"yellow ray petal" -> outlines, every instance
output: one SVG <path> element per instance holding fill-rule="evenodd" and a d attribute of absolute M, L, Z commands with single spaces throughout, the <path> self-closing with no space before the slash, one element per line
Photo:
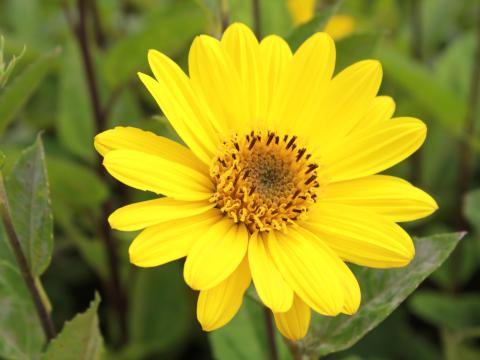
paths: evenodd
<path fill-rule="evenodd" d="M 248 234 L 247 230 L 243 224 L 236 224 L 229 218 L 224 218 L 213 226 L 204 234 L 196 242 L 189 252 L 184 268 L 184 278 L 188 285 L 194 289 L 199 290 L 207 290 L 213 288 L 227 278 L 241 262 L 246 253 L 248 245 Z"/>
<path fill-rule="evenodd" d="M 148 228 L 142 231 L 133 241 L 129 248 L 130 262 L 141 267 L 149 267 L 158 266 L 166 263 L 186 256 L 192 245 L 196 241 L 200 235 L 204 234 L 213 224 L 220 220 L 221 216 L 220 212 L 216 209 L 210 209 L 205 213 L 177 220 L 168 221 Z"/>
<path fill-rule="evenodd" d="M 222 37 L 221 42 L 222 47 L 229 56 L 238 74 L 243 87 L 246 91 L 245 93 L 247 97 L 246 102 L 249 108 L 247 121 L 251 121 L 250 126 L 253 130 L 259 121 L 260 109 L 260 105 L 263 100 L 263 94 L 260 89 L 265 85 L 261 80 L 259 61 L 259 44 L 254 34 L 246 25 L 238 23 L 234 23 L 226 29 Z"/>
<path fill-rule="evenodd" d="M 362 131 L 356 131 L 342 141 L 335 149 L 324 155 L 323 169 L 319 172 L 319 176 L 323 176 L 333 182 L 353 179 L 375 174 L 389 168 L 408 157 L 419 148 L 425 139 L 427 130 L 425 124 L 418 119 L 410 118 L 396 118 L 391 121 L 386 121 Z"/>
<path fill-rule="evenodd" d="M 250 123 L 246 90 L 243 85 L 232 61 L 218 40 L 206 35 L 202 35 L 195 38 L 192 44 L 189 54 L 189 72 L 192 85 L 197 95 L 203 98 L 206 104 L 208 104 L 215 117 L 216 125 L 219 130 L 223 134 L 231 134 L 235 130 L 240 133 L 249 131 L 248 126 Z"/>
<path fill-rule="evenodd" d="M 164 137 L 155 134 L 151 132 L 132 127 L 117 127 L 103 132 L 95 136 L 94 145 L 97 151 L 103 156 L 113 150 L 135 150 L 162 157 L 168 160 L 181 163 L 193 168 L 204 173 L 208 173 L 208 167 L 198 159 L 191 150 L 184 146 Z"/>
<path fill-rule="evenodd" d="M 209 166 L 216 145 L 212 139 L 208 137 L 203 138 L 199 138 L 198 134 L 203 132 L 199 126 L 194 127 L 196 120 L 188 111 L 189 108 L 182 108 L 185 104 L 185 98 L 179 98 L 172 94 L 172 90 L 176 86 L 170 83 L 172 79 L 166 78 L 159 81 L 143 73 L 137 73 L 140 79 L 150 93 L 154 98 L 177 133 L 198 158 Z M 168 79 L 168 82 L 164 81 Z"/>
<path fill-rule="evenodd" d="M 312 239 L 307 239 L 304 235 L 293 229 L 289 229 L 287 234 L 276 231 L 267 239 L 268 249 L 274 262 L 280 273 L 287 283 L 302 300 L 309 306 L 316 311 L 325 315 L 336 315 L 342 310 L 344 302 L 344 291 L 338 275 L 339 270 L 337 261 L 335 260 L 327 246 L 319 241 L 312 241 Z"/>
<path fill-rule="evenodd" d="M 157 199 L 144 201 L 128 205 L 120 208 L 115 211 L 109 216 L 108 220 L 112 228 L 123 231 L 133 231 L 142 229 L 162 222 L 189 217 L 203 213 L 216 205 L 205 200 L 206 201 L 181 201 L 166 197 Z"/>
<path fill-rule="evenodd" d="M 335 76 L 330 85 L 325 96 L 320 99 L 317 106 L 318 111 L 306 121 L 306 128 L 305 136 L 310 136 L 311 141 L 317 145 L 322 152 L 327 152 L 352 130 L 366 113 L 370 107 L 373 100 L 376 95 L 380 85 L 382 77 L 382 71 L 380 63 L 375 60 L 364 60 L 351 65 Z"/>
<path fill-rule="evenodd" d="M 425 217 L 434 212 L 438 207 L 435 201 L 430 195 L 402 179 L 390 176 L 382 175 L 374 175 L 352 180 L 329 184 L 321 194 L 321 201 L 326 201 L 355 206 L 370 210 L 382 215 L 395 222 L 410 221 Z"/>
<path fill-rule="evenodd" d="M 305 222 L 304 226 L 313 232 L 320 238 L 344 260 L 360 265 L 379 268 L 401 267 L 406 265 L 414 258 L 415 250 L 411 238 L 402 228 L 384 217 L 357 207 L 338 204 L 330 202 L 321 202 L 316 206 L 312 207 L 309 211 L 309 217 Z"/>
<path fill-rule="evenodd" d="M 335 46 L 333 41 L 329 35 L 325 33 L 316 33 L 306 40 L 295 53 L 279 84 L 272 103 L 272 108 L 268 115 L 268 124 L 274 124 L 275 128 L 288 133 L 292 132 L 298 135 L 304 123 L 308 123 L 315 117 L 318 110 L 319 100 L 326 92 L 334 69 L 335 61 Z"/>
<path fill-rule="evenodd" d="M 373 101 L 368 111 L 358 123 L 352 131 L 361 130 L 367 127 L 373 126 L 378 124 L 383 121 L 390 119 L 393 115 L 395 110 L 395 102 L 391 97 L 387 96 L 377 96 Z"/>
<path fill-rule="evenodd" d="M 180 200 L 192 201 L 208 199 L 211 196 L 213 188 L 212 182 L 208 176 L 182 164 L 168 160 L 159 156 L 156 156 L 133 150 L 115 150 L 109 152 L 104 158 L 104 165 L 109 173 L 117 179 L 129 186 L 142 190 L 146 190 L 161 194 Z"/>
<path fill-rule="evenodd" d="M 361 294 L 360 287 L 356 278 L 349 268 L 329 246 L 325 246 L 325 242 L 313 233 L 304 228 L 300 227 L 297 230 L 304 238 L 310 240 L 316 247 L 321 247 L 322 251 L 326 251 L 330 253 L 330 255 L 336 266 L 336 275 L 338 276 L 338 280 L 341 285 L 343 290 L 344 300 L 342 312 L 346 314 L 353 314 L 359 309 L 361 298 Z"/>
<path fill-rule="evenodd" d="M 168 90 L 161 99 L 159 105 L 172 123 L 183 122 L 183 126 L 187 127 L 190 131 L 211 153 L 215 153 L 219 140 L 218 136 L 214 130 L 212 116 L 207 107 L 202 106 L 197 99 L 192 87 L 189 79 L 176 63 L 165 55 L 155 50 L 148 51 L 148 58 L 150 66 L 159 84 L 164 84 L 166 90 Z"/>
<path fill-rule="evenodd" d="M 265 243 L 267 241 L 266 236 L 254 234 L 249 241 L 248 254 L 248 258 L 252 275 L 256 290 L 263 303 L 275 312 L 284 312 L 290 309 L 293 301 L 293 291 L 286 283 L 280 274 L 272 260 Z"/>
<path fill-rule="evenodd" d="M 229 277 L 213 288 L 209 290 L 200 291 L 197 306 L 197 317 L 204 331 L 211 331 L 219 328 L 228 323 L 235 315 L 238 311 L 243 301 L 243 297 L 245 292 L 250 285 L 251 279 L 247 258 L 245 257 L 238 267 Z"/>
<path fill-rule="evenodd" d="M 296 295 L 294 297 L 293 306 L 287 312 L 279 313 L 274 313 L 274 317 L 276 325 L 282 335 L 291 340 L 295 341 L 304 337 L 307 333 L 310 324 L 311 314 L 310 308 Z"/>
<path fill-rule="evenodd" d="M 270 35 L 263 39 L 260 44 L 260 56 L 262 81 L 263 85 L 262 89 L 264 98 L 261 103 L 260 116 L 261 122 L 266 122 L 273 98 L 281 78 L 285 72 L 292 58 L 292 53 L 287 43 L 281 37 L 274 35 Z M 265 124 L 268 125 L 274 126 L 274 124 Z M 261 127 L 262 123 L 259 124 Z"/>

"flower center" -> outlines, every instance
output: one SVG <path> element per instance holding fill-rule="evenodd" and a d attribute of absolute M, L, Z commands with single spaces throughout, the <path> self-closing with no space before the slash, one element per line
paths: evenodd
<path fill-rule="evenodd" d="M 256 231 L 285 230 L 288 224 L 293 224 L 297 220 L 304 218 L 309 206 L 317 200 L 315 192 L 319 185 L 317 178 L 317 164 L 311 161 L 311 155 L 307 153 L 306 149 L 298 146 L 296 136 L 286 135 L 281 136 L 273 132 L 252 132 L 244 137 L 236 135 L 228 141 L 224 142 L 221 151 L 212 164 L 209 172 L 217 189 L 209 201 L 216 202 L 218 208 L 236 222 L 244 222 L 251 233 Z"/>

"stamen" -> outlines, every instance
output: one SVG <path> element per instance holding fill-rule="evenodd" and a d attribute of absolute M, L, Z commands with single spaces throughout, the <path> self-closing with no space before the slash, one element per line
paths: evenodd
<path fill-rule="evenodd" d="M 304 147 L 297 149 L 297 137 L 286 134 L 279 135 L 272 131 L 264 133 L 252 131 L 242 137 L 237 135 L 225 142 L 210 170 L 212 180 L 216 187 L 216 191 L 210 200 L 227 216 L 231 217 L 234 222 L 243 222 L 251 233 L 258 231 L 285 230 L 297 221 L 305 218 L 310 205 L 314 203 L 316 198 L 315 189 L 319 187 L 317 176 L 318 164 L 308 161 L 311 157 Z"/>

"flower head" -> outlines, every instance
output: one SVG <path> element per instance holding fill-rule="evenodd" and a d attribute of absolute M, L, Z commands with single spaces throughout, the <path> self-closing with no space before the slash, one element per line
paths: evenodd
<path fill-rule="evenodd" d="M 129 186 L 166 196 L 129 205 L 115 211 L 109 219 L 112 228 L 125 231 L 142 230 L 129 247 L 131 263 L 144 267 L 157 266 L 186 256 L 184 278 L 188 285 L 200 292 L 197 309 L 198 319 L 205 330 L 217 329 L 230 321 L 240 307 L 245 292 L 252 280 L 259 297 L 273 312 L 278 329 L 289 339 L 301 339 L 308 330 L 311 309 L 323 315 L 354 314 L 360 305 L 360 288 L 354 276 L 344 261 L 370 267 L 387 268 L 407 265 L 414 256 L 412 238 L 396 223 L 425 217 L 436 209 L 436 203 L 429 195 L 400 178 L 376 174 L 400 162 L 420 147 L 426 137 L 426 126 L 415 118 L 391 118 L 395 107 L 392 98 L 377 95 L 382 76 L 381 65 L 375 60 L 360 61 L 334 76 L 335 46 L 330 36 L 324 33 L 313 34 L 293 55 L 283 39 L 269 35 L 259 43 L 249 28 L 236 23 L 227 29 L 220 41 L 205 35 L 196 38 L 190 50 L 188 76 L 168 57 L 152 49 L 147 56 L 154 76 L 138 75 L 186 145 L 182 145 L 152 133 L 129 127 L 119 127 L 96 135 L 95 145 L 111 175 Z"/>

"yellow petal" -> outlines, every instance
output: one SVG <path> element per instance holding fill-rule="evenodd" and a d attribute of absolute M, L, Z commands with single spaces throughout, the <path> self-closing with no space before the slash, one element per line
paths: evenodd
<path fill-rule="evenodd" d="M 129 186 L 142 190 L 146 190 L 161 194 L 180 200 L 192 201 L 208 199 L 212 195 L 213 186 L 211 180 L 207 175 L 180 163 L 171 161 L 159 156 L 156 156 L 133 150 L 114 150 L 106 154 L 103 163 L 109 173 L 117 179 Z"/>
<path fill-rule="evenodd" d="M 397 118 L 392 121 L 386 121 L 362 131 L 356 131 L 346 138 L 334 149 L 324 156 L 324 161 L 319 176 L 324 177 L 332 182 L 354 179 L 378 173 L 402 161 L 418 149 L 425 140 L 427 130 L 425 124 L 419 120 L 412 118 Z"/>
<path fill-rule="evenodd" d="M 395 222 L 410 221 L 425 217 L 434 212 L 438 207 L 434 199 L 428 194 L 404 180 L 399 178 L 383 175 L 373 175 L 353 180 L 334 183 L 325 186 L 321 196 L 322 201 L 326 201 L 355 206 L 370 210 L 382 215 Z"/>
<path fill-rule="evenodd" d="M 361 130 L 364 128 L 376 125 L 386 120 L 389 120 L 393 115 L 395 111 L 395 102 L 391 97 L 387 96 L 377 96 L 373 101 L 368 111 L 358 123 L 352 131 Z"/>
<path fill-rule="evenodd" d="M 248 118 L 243 120 L 250 120 L 250 126 L 254 129 L 259 120 L 260 105 L 263 100 L 261 89 L 262 85 L 260 76 L 259 55 L 259 44 L 254 34 L 246 25 L 239 23 L 234 23 L 226 29 L 222 37 L 221 42 L 222 47 L 229 56 L 238 74 L 243 87 L 246 91 L 248 111 Z"/>
<path fill-rule="evenodd" d="M 268 124 L 276 124 L 275 128 L 287 133 L 293 133 L 298 135 L 304 124 L 313 121 L 318 111 L 319 99 L 326 94 L 334 68 L 335 62 L 335 46 L 333 41 L 329 35 L 325 33 L 316 33 L 306 40 L 295 53 L 286 71 L 279 84 L 277 91 L 274 96 L 271 110 L 268 115 Z"/>
<path fill-rule="evenodd" d="M 336 315 L 342 311 L 344 300 L 344 291 L 337 272 L 339 271 L 338 264 L 328 247 L 319 241 L 308 238 L 294 229 L 289 229 L 287 234 L 276 231 L 267 239 L 268 249 L 274 262 L 283 278 L 293 290 L 306 304 L 319 313 L 326 315 Z"/>
<path fill-rule="evenodd" d="M 162 156 L 168 160 L 178 162 L 203 172 L 208 173 L 208 167 L 197 158 L 193 152 L 186 147 L 164 137 L 155 134 L 151 132 L 132 127 L 116 127 L 113 129 L 107 130 L 95 136 L 94 145 L 97 151 L 103 156 L 113 150 L 134 150 L 143 152 L 154 155 Z"/>
<path fill-rule="evenodd" d="M 265 122 L 268 117 L 268 113 L 270 110 L 274 95 L 279 84 L 281 78 L 284 74 L 292 58 L 292 53 L 286 41 L 275 35 L 270 35 L 263 39 L 260 44 L 260 56 L 262 81 L 263 101 L 261 102 L 260 119 Z M 274 126 L 274 124 L 266 124 L 269 125 Z"/>
<path fill-rule="evenodd" d="M 331 259 L 335 262 L 336 270 L 335 272 L 342 287 L 344 301 L 342 309 L 342 312 L 350 315 L 355 313 L 359 307 L 361 299 L 361 294 L 360 287 L 353 273 L 348 267 L 329 246 L 325 246 L 325 242 L 307 229 L 300 227 L 296 230 L 306 239 L 309 239 L 315 246 L 320 247 L 322 251 L 326 251 L 330 253 Z"/>
<path fill-rule="evenodd" d="M 216 205 L 206 201 L 198 201 L 196 202 L 175 200 L 167 197 L 157 199 L 144 201 L 128 205 L 118 209 L 111 214 L 108 220 L 112 228 L 123 231 L 133 231 L 142 229 L 162 222 L 189 217 L 203 213 Z"/>
<path fill-rule="evenodd" d="M 197 317 L 204 331 L 211 331 L 219 328 L 228 323 L 235 315 L 238 311 L 243 301 L 243 297 L 245 292 L 249 286 L 251 279 L 247 258 L 245 257 L 238 267 L 229 277 L 213 288 L 209 290 L 204 290 L 200 292 L 197 304 Z"/>
<path fill-rule="evenodd" d="M 159 99 L 159 104 L 163 111 L 174 127 L 177 123 L 180 124 L 180 129 L 187 128 L 193 136 L 207 148 L 211 153 L 215 153 L 217 146 L 220 141 L 216 132 L 214 132 L 212 115 L 198 100 L 193 90 L 189 79 L 177 64 L 165 55 L 155 50 L 148 51 L 148 58 L 151 69 L 160 85 L 165 87 L 164 97 Z"/>
<path fill-rule="evenodd" d="M 304 225 L 321 239 L 344 260 L 360 265 L 378 268 L 402 267 L 408 264 L 414 256 L 415 250 L 411 238 L 400 226 L 373 212 L 364 210 L 357 207 L 337 204 L 330 202 L 320 202 L 318 206 L 314 206 L 309 209 L 309 216 Z"/>
<path fill-rule="evenodd" d="M 139 73 L 138 76 L 160 107 L 177 133 L 198 158 L 208 165 L 216 148 L 216 144 L 211 131 L 208 131 L 209 136 L 199 137 L 199 134 L 205 134 L 206 130 L 200 127 L 196 118 L 192 115 L 190 107 L 186 107 L 186 97 L 178 95 L 175 91 L 177 84 L 174 79 L 167 77 L 157 80 L 145 74 Z"/>
<path fill-rule="evenodd" d="M 287 312 L 279 313 L 274 313 L 274 317 L 276 325 L 281 334 L 287 338 L 294 341 L 301 339 L 306 335 L 310 324 L 311 314 L 310 308 L 296 295 L 295 295 L 292 307 Z"/>
<path fill-rule="evenodd" d="M 253 279 L 257 293 L 264 304 L 275 312 L 285 312 L 291 308 L 293 300 L 293 291 L 286 283 L 280 274 L 272 260 L 265 243 L 266 241 L 266 236 L 254 234 L 250 239 L 248 250 L 248 258 Z"/>
<path fill-rule="evenodd" d="M 158 266 L 166 263 L 186 256 L 193 243 L 223 216 L 217 209 L 211 209 L 204 213 L 186 218 L 165 222 L 148 228 L 142 231 L 133 241 L 129 248 L 130 262 L 141 267 L 149 267 Z"/>
<path fill-rule="evenodd" d="M 311 141 L 315 143 L 322 152 L 327 152 L 333 147 L 353 129 L 368 110 L 379 88 L 382 77 L 382 71 L 380 63 L 375 60 L 364 60 L 351 65 L 335 76 L 327 90 L 326 96 L 322 97 L 318 103 L 317 107 L 318 111 L 311 117 L 307 118 L 305 137 L 310 134 Z"/>
<path fill-rule="evenodd" d="M 240 133 L 249 132 L 248 126 L 250 123 L 246 90 L 243 85 L 231 59 L 218 40 L 206 35 L 202 35 L 195 38 L 192 44 L 189 54 L 189 72 L 192 85 L 198 97 L 202 97 L 204 101 L 210 108 L 215 117 L 216 125 L 220 132 L 227 135 L 233 133 L 234 129 Z"/>
<path fill-rule="evenodd" d="M 194 245 L 189 252 L 184 268 L 184 278 L 188 285 L 194 289 L 199 290 L 207 290 L 213 288 L 227 278 L 237 267 L 245 256 L 248 245 L 248 234 L 247 230 L 243 224 L 236 224 L 230 219 L 224 218 L 214 225 L 196 241 Z"/>

